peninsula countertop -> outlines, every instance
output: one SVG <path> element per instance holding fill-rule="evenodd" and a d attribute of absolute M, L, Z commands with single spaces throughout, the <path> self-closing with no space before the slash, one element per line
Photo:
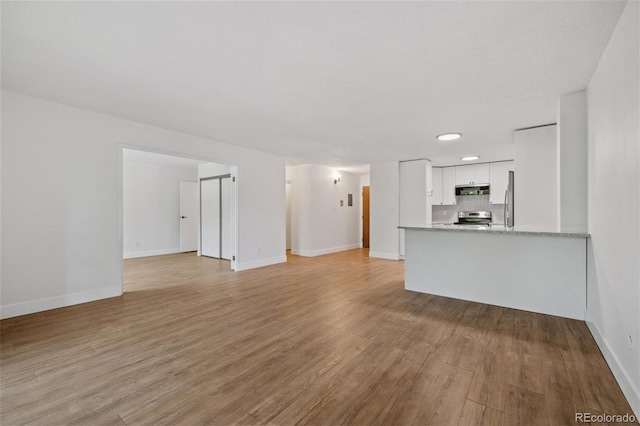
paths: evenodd
<path fill-rule="evenodd" d="M 420 227 L 402 226 L 404 235 L 405 289 L 430 294 L 582 320 L 586 309 L 586 282 L 588 233 L 559 231 L 547 228 L 518 226 L 511 228 L 500 225 L 434 225 Z"/>
<path fill-rule="evenodd" d="M 588 238 L 591 236 L 585 232 L 559 231 L 546 228 L 520 226 L 508 227 L 499 224 L 495 224 L 491 226 L 483 225 L 465 225 L 443 224 L 433 224 L 419 227 L 411 226 L 398 226 L 399 229 L 410 230 L 418 230 L 442 232 L 466 232 L 498 234 L 531 235 L 562 237 L 584 238 Z"/>

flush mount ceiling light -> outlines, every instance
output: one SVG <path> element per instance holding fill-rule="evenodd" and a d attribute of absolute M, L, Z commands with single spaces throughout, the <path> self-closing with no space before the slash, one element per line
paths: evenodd
<path fill-rule="evenodd" d="M 448 141 L 455 140 L 461 138 L 461 133 L 444 133 L 446 134 L 441 134 L 437 136 L 437 139 L 443 141 Z"/>
<path fill-rule="evenodd" d="M 476 160 L 480 158 L 479 156 L 464 156 L 466 157 L 461 157 L 460 160 L 465 161 L 471 161 Z"/>

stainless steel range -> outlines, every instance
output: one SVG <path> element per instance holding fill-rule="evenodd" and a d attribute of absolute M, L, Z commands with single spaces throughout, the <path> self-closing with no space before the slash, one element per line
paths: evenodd
<path fill-rule="evenodd" d="M 453 224 L 457 225 L 483 225 L 490 226 L 492 216 L 490 211 L 458 211 L 458 221 Z"/>

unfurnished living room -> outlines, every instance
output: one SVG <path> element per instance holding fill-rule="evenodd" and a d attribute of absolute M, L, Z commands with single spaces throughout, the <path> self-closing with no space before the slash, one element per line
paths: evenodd
<path fill-rule="evenodd" d="M 1 1 L 0 420 L 1 425 L 296 425 L 508 425 L 639 424 L 640 396 L 640 1 L 617 1 L 214 2 Z"/>

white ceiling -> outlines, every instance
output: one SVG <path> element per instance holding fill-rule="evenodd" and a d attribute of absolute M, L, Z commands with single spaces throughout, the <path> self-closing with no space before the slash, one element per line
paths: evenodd
<path fill-rule="evenodd" d="M 585 88 L 625 4 L 617 1 L 565 1 L 293 2 L 2 2 L 2 88 L 212 139 L 281 155 L 299 163 L 312 162 L 336 167 L 428 157 L 437 165 L 458 164 L 460 156 L 476 154 L 485 162 L 512 158 L 512 130 L 555 122 L 557 96 Z M 435 141 L 435 135 L 449 131 L 462 132 L 462 140 L 447 143 Z"/>

